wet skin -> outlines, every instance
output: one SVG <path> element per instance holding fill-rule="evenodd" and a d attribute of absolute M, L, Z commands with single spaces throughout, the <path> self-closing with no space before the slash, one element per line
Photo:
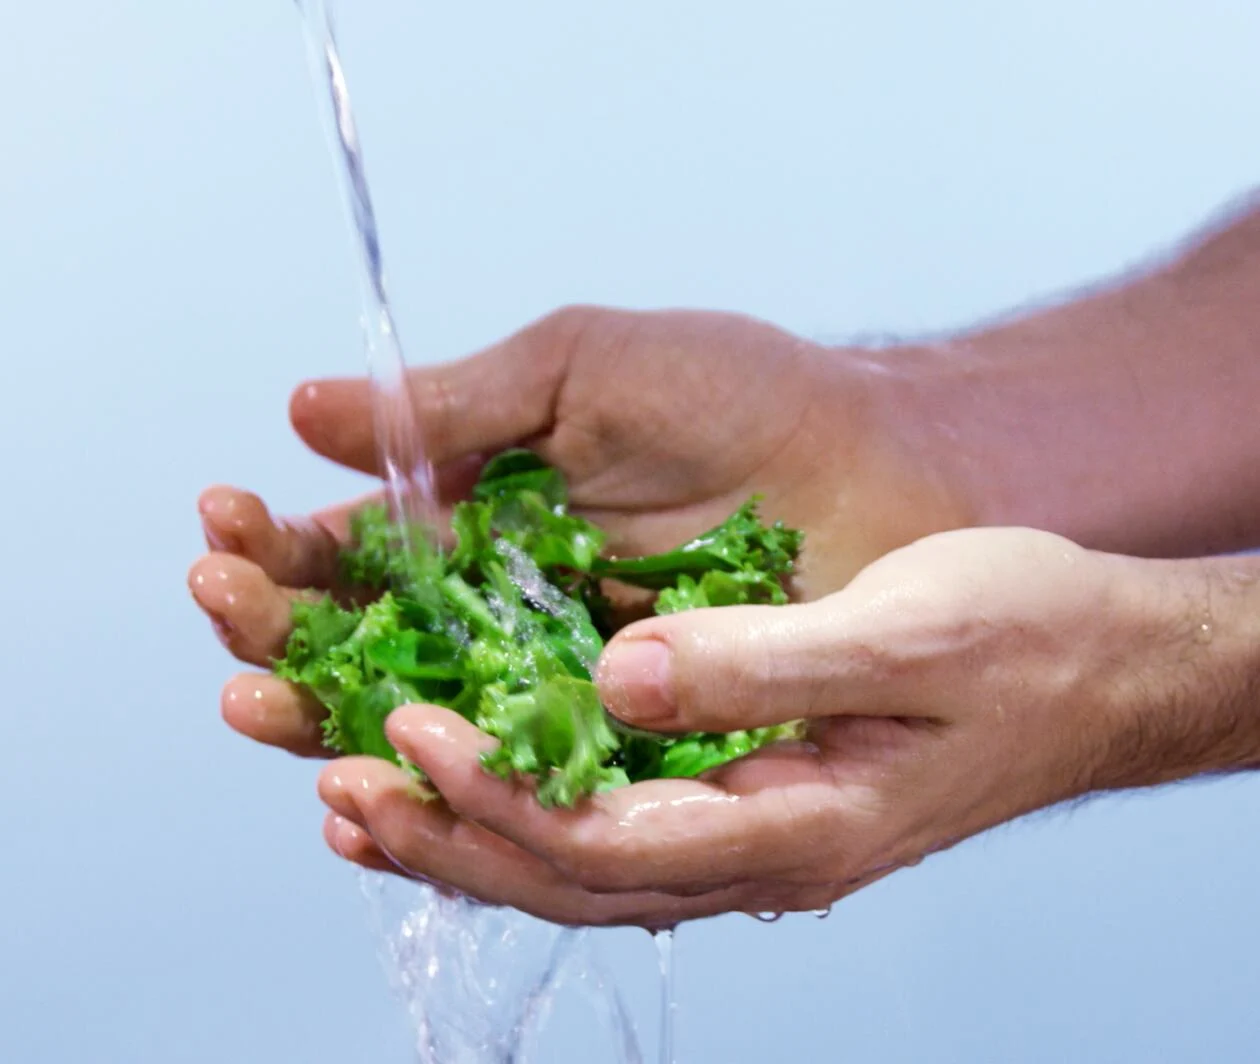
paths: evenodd
<path fill-rule="evenodd" d="M 727 730 L 808 717 L 809 742 L 767 750 L 696 781 L 652 781 L 595 798 L 573 812 L 541 810 L 526 787 L 484 774 L 477 757 L 492 741 L 454 714 L 435 707 L 403 707 L 388 722 L 394 746 L 424 769 L 444 799 L 423 804 L 404 774 L 385 761 L 336 759 L 319 776 L 328 844 L 359 865 L 445 884 L 488 903 L 510 905 L 561 923 L 662 926 L 728 911 L 813 911 L 927 854 L 1028 811 L 1110 787 L 1142 785 L 1248 759 L 1226 724 L 1237 694 L 1227 686 L 1196 711 L 1223 722 L 1190 752 L 1132 750 L 1156 719 L 1173 735 L 1185 679 L 1176 662 L 1242 675 L 1241 636 L 1201 645 L 1189 626 L 1213 580 L 1233 591 L 1251 579 L 1243 568 L 1142 561 L 1091 552 L 1053 534 L 1017 529 L 951 530 L 975 521 L 966 481 L 933 457 L 949 453 L 927 426 L 895 433 L 897 380 L 865 352 L 821 348 L 751 320 L 707 313 L 636 314 L 580 309 L 552 316 L 476 358 L 415 374 L 414 391 L 445 506 L 464 495 L 484 453 L 529 444 L 568 475 L 575 508 L 607 529 L 614 552 L 666 550 L 722 519 L 751 493 L 763 494 L 765 514 L 806 530 L 807 553 L 790 607 L 721 609 L 633 623 L 608 647 L 598 675 L 606 705 L 630 722 L 665 730 Z M 294 596 L 336 588 L 334 560 L 352 502 L 299 520 L 277 520 L 248 492 L 216 486 L 199 503 L 210 552 L 191 568 L 189 588 L 237 659 L 263 669 L 284 648 Z M 368 474 L 377 471 L 366 384 L 331 380 L 299 387 L 290 408 L 295 429 L 316 453 Z M 262 672 L 232 678 L 221 696 L 224 719 L 244 735 L 306 757 L 322 757 L 319 706 Z"/>

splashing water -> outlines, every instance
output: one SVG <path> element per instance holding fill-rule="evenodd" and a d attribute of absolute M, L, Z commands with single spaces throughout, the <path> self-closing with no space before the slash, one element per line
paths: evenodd
<path fill-rule="evenodd" d="M 604 1028 L 614 1034 L 610 1048 L 617 1064 L 643 1064 L 636 1034 L 618 991 L 596 960 L 583 933 L 536 920 L 514 910 L 486 907 L 430 886 L 364 872 L 360 880 L 373 917 L 392 988 L 409 1011 L 419 1064 L 526 1064 L 529 1044 L 537 1041 L 562 986 L 572 985 L 589 999 Z M 390 502 L 405 537 L 437 525 L 432 473 L 407 381 L 407 368 L 387 294 L 380 240 L 349 95 L 330 16 L 324 0 L 295 0 L 303 21 L 311 71 L 332 146 L 359 262 L 368 368 L 372 389 L 377 444 Z M 519 559 L 510 559 L 515 579 L 539 610 L 564 611 L 569 601 Z M 587 646 L 592 667 L 599 648 Z"/>
<path fill-rule="evenodd" d="M 537 1037 L 562 982 L 562 972 L 582 940 L 582 933 L 527 918 L 510 910 L 491 908 L 389 877 L 362 874 L 361 883 L 378 935 L 392 990 L 410 1014 L 418 1060 L 424 1064 L 519 1064 L 526 1042 Z"/>
<path fill-rule="evenodd" d="M 527 602 L 536 609 L 550 615 L 564 624 L 579 660 L 593 674 L 602 646 L 598 633 L 592 629 L 581 606 L 550 583 L 529 555 L 511 543 L 499 539 L 495 544 L 495 550 L 503 560 L 509 576 Z"/>
<path fill-rule="evenodd" d="M 636 1030 L 619 991 L 591 947 L 585 932 L 536 920 L 514 910 L 486 906 L 394 877 L 362 873 L 359 881 L 367 902 L 392 990 L 409 1013 L 418 1064 L 556 1064 L 556 1055 L 544 1041 L 555 1005 L 565 991 L 572 991 L 591 1009 L 601 1029 L 612 1036 L 598 1052 L 583 1052 L 583 1064 L 644 1064 Z M 672 1064 L 672 1058 L 662 1057 L 662 1064 Z"/>

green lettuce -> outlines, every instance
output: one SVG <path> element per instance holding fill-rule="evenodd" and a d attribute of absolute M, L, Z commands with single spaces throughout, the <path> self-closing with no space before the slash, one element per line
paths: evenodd
<path fill-rule="evenodd" d="M 561 474 L 529 451 L 511 450 L 488 462 L 469 501 L 456 505 L 451 517 L 454 547 L 443 553 L 418 531 L 400 528 L 383 505 L 366 506 L 356 513 L 340 561 L 341 581 L 370 606 L 341 605 L 331 597 L 296 603 L 286 654 L 274 666 L 275 674 L 311 693 L 328 711 L 323 726 L 326 746 L 343 755 L 364 754 L 392 760 L 419 775 L 390 745 L 383 728 L 390 713 L 401 704 L 431 703 L 452 709 L 500 742 L 482 761 L 488 772 L 532 778 L 542 805 L 571 807 L 585 796 L 646 779 L 697 776 L 774 742 L 801 734 L 798 724 L 724 734 L 658 735 L 623 727 L 605 712 L 591 674 L 614 625 L 601 582 L 609 579 L 654 592 L 657 613 L 751 603 L 780 604 L 789 601 L 784 586 L 803 545 L 800 531 L 761 522 L 754 498 L 716 528 L 669 553 L 633 558 L 604 557 L 605 536 L 599 528 L 568 510 L 568 488 Z"/>

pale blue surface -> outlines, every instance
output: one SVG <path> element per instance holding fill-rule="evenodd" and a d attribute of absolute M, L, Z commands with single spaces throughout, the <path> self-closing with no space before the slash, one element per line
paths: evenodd
<path fill-rule="evenodd" d="M 314 506 L 359 485 L 302 454 L 283 418 L 288 389 L 305 374 L 355 371 L 361 360 L 349 256 L 292 11 L 286 2 L 8 4 L 0 76 L 0 343 L 8 396 L 0 419 L 8 576 L 3 632 L 5 847 L 0 893 L 0 1060 L 3 1064 L 405 1062 L 403 1019 L 386 996 L 351 877 L 323 850 L 311 767 L 236 740 L 217 720 L 217 688 L 231 668 L 186 598 L 183 573 L 199 548 L 193 498 L 218 479 L 254 487 L 284 509 Z M 809 334 L 944 327 L 1110 271 L 1177 237 L 1260 175 L 1260 9 L 1253 1 L 1001 3 L 666 2 L 445 5 L 360 0 L 344 34 L 402 323 L 414 360 L 464 353 L 559 303 L 688 304 L 748 310 Z M 740 917 L 689 929 L 680 942 L 681 1056 L 689 1064 L 790 1060 L 894 1064 L 1246 1062 L 1260 1058 L 1259 780 L 1236 780 L 1096 805 L 1001 831 L 863 893 L 824 925 L 806 917 L 767 928 Z M 625 934 L 610 942 L 641 1005 L 652 991 L 647 939 Z"/>

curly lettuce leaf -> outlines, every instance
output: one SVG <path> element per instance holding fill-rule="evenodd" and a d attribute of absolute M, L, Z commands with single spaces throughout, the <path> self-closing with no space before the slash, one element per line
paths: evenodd
<path fill-rule="evenodd" d="M 570 807 L 588 795 L 645 779 L 697 776 L 798 732 L 796 726 L 714 735 L 667 736 L 628 730 L 610 720 L 590 675 L 610 628 L 611 609 L 600 583 L 606 578 L 657 591 L 656 612 L 788 601 L 782 582 L 792 571 L 803 540 L 797 531 L 761 523 L 754 498 L 718 527 L 672 552 L 636 558 L 602 559 L 604 533 L 569 510 L 564 477 L 531 452 L 515 450 L 496 456 L 486 466 L 470 500 L 455 507 L 450 521 L 455 547 L 443 555 L 427 537 L 398 527 L 384 505 L 366 505 L 352 517 L 350 542 L 339 560 L 343 584 L 380 595 L 366 609 L 340 605 L 330 597 L 294 605 L 292 637 L 274 672 L 311 693 L 326 708 L 325 743 L 338 753 L 375 755 L 408 766 L 390 746 L 383 727 L 391 711 L 405 703 L 426 702 L 450 708 L 500 742 L 483 760 L 487 772 L 531 778 L 542 805 Z"/>
<path fill-rule="evenodd" d="M 721 605 L 752 602 L 783 604 L 788 600 L 781 581 L 793 573 L 804 535 L 777 522 L 767 527 L 758 515 L 759 498 L 753 497 L 723 523 L 673 551 L 647 556 L 596 560 L 593 574 L 650 590 L 671 591 L 672 613 L 693 602 L 697 605 Z"/>

